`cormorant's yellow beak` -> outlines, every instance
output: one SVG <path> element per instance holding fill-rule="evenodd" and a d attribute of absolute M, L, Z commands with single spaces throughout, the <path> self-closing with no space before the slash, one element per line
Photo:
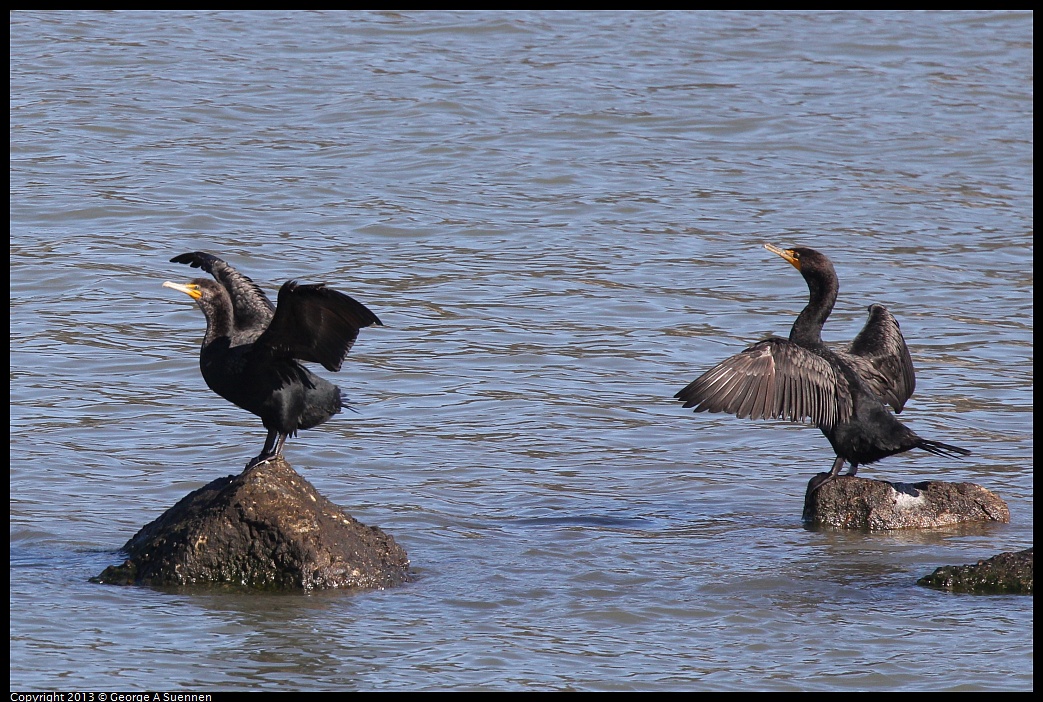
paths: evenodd
<path fill-rule="evenodd" d="M 799 271 L 801 270 L 801 265 L 799 255 L 792 250 L 787 249 L 785 250 L 770 244 L 764 244 L 764 248 L 780 256 L 792 265 Z"/>
<path fill-rule="evenodd" d="M 198 285 L 191 284 L 185 285 L 167 281 L 163 283 L 163 287 L 168 287 L 182 292 L 197 300 L 201 298 L 202 294 Z"/>

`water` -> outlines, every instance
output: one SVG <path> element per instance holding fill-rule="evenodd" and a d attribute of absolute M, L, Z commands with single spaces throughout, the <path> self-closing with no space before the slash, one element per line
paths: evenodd
<path fill-rule="evenodd" d="M 11 688 L 45 690 L 738 690 L 1031 690 L 1033 598 L 955 596 L 918 588 L 914 580 L 941 565 L 966 563 L 1032 544 L 1032 43 L 1032 13 L 15 13 L 11 17 Z M 218 253 L 273 294 L 284 280 L 325 281 L 370 305 L 387 327 L 364 330 L 337 380 L 357 409 L 287 442 L 292 465 L 355 518 L 391 533 L 410 554 L 416 580 L 392 591 L 257 596 L 96 586 L 86 580 L 119 559 L 114 550 L 188 491 L 238 469 L 264 442 L 259 422 L 206 390 L 196 364 L 204 320 L 189 300 L 159 285 L 195 276 L 168 258 L 191 249 Z M 761 243 L 814 245 L 834 257 L 843 289 L 826 340 L 852 339 L 872 302 L 886 304 L 900 320 L 917 364 L 918 389 L 902 416 L 921 435 L 972 449 L 964 461 L 910 453 L 866 468 L 868 477 L 973 481 L 998 492 L 1011 506 L 1012 524 L 886 534 L 808 531 L 799 523 L 805 483 L 833 461 L 827 441 L 813 428 L 687 412 L 669 398 L 704 369 L 771 332 L 784 334 L 807 297 L 803 280 Z"/>

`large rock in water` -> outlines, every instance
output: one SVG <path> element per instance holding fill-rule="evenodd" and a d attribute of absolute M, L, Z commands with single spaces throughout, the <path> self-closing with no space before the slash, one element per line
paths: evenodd
<path fill-rule="evenodd" d="M 847 528 L 878 530 L 939 527 L 966 522 L 995 521 L 1010 522 L 1009 509 L 1004 501 L 992 492 L 975 484 L 931 481 L 912 484 L 896 483 L 844 475 L 823 484 L 816 490 L 811 489 L 825 474 L 820 474 L 810 481 L 805 499 L 803 519 L 807 524 Z"/>
<path fill-rule="evenodd" d="M 112 584 L 182 585 L 193 584 L 223 584 L 269 589 L 386 588 L 408 580 L 409 562 L 405 551 L 380 529 L 364 526 L 320 494 L 281 458 L 252 467 L 239 475 L 221 478 L 189 494 L 157 519 L 141 529 L 122 549 L 129 557 L 123 565 L 109 567 L 93 581 Z"/>

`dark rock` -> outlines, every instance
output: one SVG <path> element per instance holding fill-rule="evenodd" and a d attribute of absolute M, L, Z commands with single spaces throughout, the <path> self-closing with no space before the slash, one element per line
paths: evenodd
<path fill-rule="evenodd" d="M 104 583 L 157 585 L 221 584 L 270 589 L 385 588 L 407 581 L 409 564 L 406 552 L 381 530 L 361 524 L 323 496 L 281 458 L 250 468 L 239 475 L 223 477 L 193 492 L 141 530 L 121 549 L 130 557 L 122 565 L 109 567 L 92 581 Z"/>
<path fill-rule="evenodd" d="M 912 484 L 887 482 L 859 477 L 842 475 L 821 485 L 816 491 L 811 488 L 827 474 L 820 474 L 810 481 L 805 499 L 803 519 L 808 524 L 834 527 L 879 530 L 938 527 L 967 522 L 996 521 L 1010 522 L 1009 509 L 1004 501 L 993 493 L 975 484 L 931 481 Z"/>
<path fill-rule="evenodd" d="M 916 582 L 920 585 L 957 592 L 980 594 L 1033 594 L 1033 548 L 1021 551 L 1002 553 L 972 565 L 941 567 Z"/>

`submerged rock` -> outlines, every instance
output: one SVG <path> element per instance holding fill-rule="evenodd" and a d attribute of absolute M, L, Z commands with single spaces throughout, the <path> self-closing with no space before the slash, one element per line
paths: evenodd
<path fill-rule="evenodd" d="M 240 475 L 223 477 L 193 492 L 141 530 L 122 549 L 129 557 L 123 565 L 109 567 L 92 581 L 111 584 L 144 584 L 151 585 L 224 584 L 267 589 L 384 588 L 408 581 L 409 562 L 405 551 L 380 529 L 362 525 L 322 495 L 281 458 L 249 468 Z"/>
<path fill-rule="evenodd" d="M 976 564 L 960 566 L 947 566 L 936 569 L 932 574 L 916 581 L 920 585 L 957 592 L 977 594 L 1033 594 L 1033 548 L 1017 552 L 1005 552 L 986 560 L 981 560 Z"/>
<path fill-rule="evenodd" d="M 820 474 L 809 482 L 802 519 L 808 524 L 846 528 L 881 530 L 940 527 L 966 522 L 993 521 L 1010 522 L 1010 514 L 1006 503 L 992 492 L 975 484 L 931 481 L 912 484 L 887 482 L 859 477 L 842 475 L 824 484 L 816 490 L 811 489 L 826 474 Z"/>

